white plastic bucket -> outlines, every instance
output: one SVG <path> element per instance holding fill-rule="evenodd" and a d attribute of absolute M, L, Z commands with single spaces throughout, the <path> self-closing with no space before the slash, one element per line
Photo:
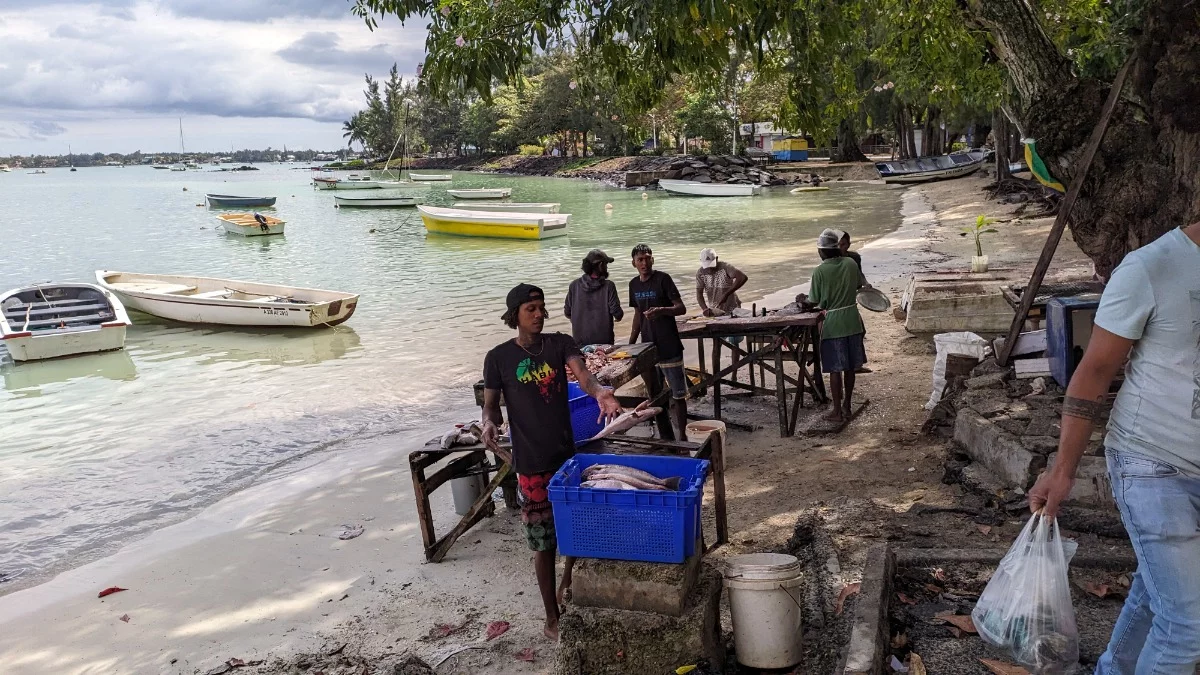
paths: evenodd
<path fill-rule="evenodd" d="M 725 447 L 724 443 L 726 439 L 726 424 L 719 420 L 702 420 L 689 423 L 686 428 L 686 437 L 689 442 L 702 444 L 708 440 L 709 436 L 713 433 L 719 433 L 722 443 L 722 447 Z"/>
<path fill-rule="evenodd" d="M 802 655 L 801 609 L 797 590 L 801 584 L 802 571 L 798 559 L 790 555 L 770 553 L 756 553 L 729 557 L 724 582 L 728 591 L 738 663 L 748 667 L 762 669 L 774 669 L 790 667 L 800 662 Z"/>

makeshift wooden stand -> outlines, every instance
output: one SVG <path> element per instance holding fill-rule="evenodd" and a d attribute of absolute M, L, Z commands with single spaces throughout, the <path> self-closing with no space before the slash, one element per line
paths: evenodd
<path fill-rule="evenodd" d="M 720 319 L 682 323 L 678 327 L 681 339 L 697 339 L 700 358 L 702 382 L 692 392 L 712 387 L 714 418 L 721 419 L 721 386 L 777 398 L 781 437 L 794 436 L 800 408 L 804 407 L 804 393 L 810 393 L 814 403 L 826 403 L 828 399 L 821 374 L 819 313 L 803 313 L 791 315 Z M 711 340 L 712 374 L 705 373 L 704 340 Z M 799 374 L 796 378 L 784 371 L 784 357 L 797 363 Z M 723 348 L 728 348 L 734 357 L 732 365 L 721 368 L 721 352 Z M 750 351 L 745 351 L 727 339 L 735 336 L 746 336 Z M 736 374 L 743 367 L 749 371 L 748 382 L 738 381 Z M 767 389 L 766 372 L 776 375 L 774 389 Z M 759 370 L 759 383 L 755 384 L 754 373 L 755 365 Z"/>
<path fill-rule="evenodd" d="M 512 472 L 510 465 L 498 459 L 491 465 L 486 464 L 489 456 L 496 456 L 481 445 L 458 447 L 446 450 L 434 441 L 409 455 L 418 518 L 426 559 L 431 562 L 440 562 L 459 537 L 483 518 L 494 515 L 495 504 L 491 495 Z M 705 550 L 710 551 L 728 542 L 728 530 L 724 474 L 724 448 L 720 434 L 711 434 L 703 444 L 616 435 L 581 446 L 578 452 L 601 454 L 642 454 L 676 456 L 686 456 L 693 452 L 696 458 L 709 460 L 713 488 L 716 530 L 716 541 Z M 466 515 L 448 532 L 439 538 L 434 527 L 429 494 L 451 480 L 481 472 L 485 475 L 495 470 L 495 475 Z M 452 456 L 450 461 L 426 477 L 426 469 Z"/>

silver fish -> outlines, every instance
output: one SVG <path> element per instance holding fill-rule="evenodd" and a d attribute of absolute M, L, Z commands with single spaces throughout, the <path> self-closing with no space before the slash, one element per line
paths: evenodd
<path fill-rule="evenodd" d="M 613 479 L 586 481 L 581 483 L 581 487 L 596 489 L 627 490 L 635 490 L 638 489 L 621 481 Z"/>
<path fill-rule="evenodd" d="M 658 482 L 651 482 L 643 481 L 625 474 L 607 473 L 600 472 L 593 474 L 589 477 L 589 481 L 595 481 L 616 480 L 641 490 L 646 490 L 667 491 L 674 488 L 669 488 Z"/>
<path fill-rule="evenodd" d="M 660 478 L 648 472 L 624 465 L 606 464 L 598 464 L 587 467 L 582 473 L 584 478 L 589 479 L 600 474 L 606 474 L 622 478 L 627 477 L 643 483 L 660 486 L 666 489 L 677 490 L 681 481 L 681 477 Z"/>
<path fill-rule="evenodd" d="M 607 425 L 590 440 L 600 439 L 633 428 L 639 424 L 655 417 L 662 412 L 662 408 L 654 407 L 645 408 L 641 407 L 623 413 Z"/>

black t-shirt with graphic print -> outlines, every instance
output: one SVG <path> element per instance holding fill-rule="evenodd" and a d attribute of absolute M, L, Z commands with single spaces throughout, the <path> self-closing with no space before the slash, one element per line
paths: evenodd
<path fill-rule="evenodd" d="M 652 307 L 671 307 L 681 296 L 672 278 L 666 273 L 655 270 L 647 281 L 642 281 L 639 275 L 631 280 L 629 286 L 629 306 L 639 309 L 643 312 Z M 642 342 L 652 342 L 656 345 L 658 363 L 668 363 L 680 360 L 684 352 L 684 347 L 679 335 L 675 316 L 664 314 L 642 322 Z"/>
<path fill-rule="evenodd" d="M 582 356 L 572 337 L 561 333 L 542 334 L 542 346 L 524 350 L 514 339 L 497 346 L 486 355 L 484 363 L 484 384 L 487 389 L 501 390 L 505 399 L 511 431 L 514 467 L 517 473 L 526 475 L 556 471 L 575 453 L 568 400 L 566 362 L 572 356 Z"/>

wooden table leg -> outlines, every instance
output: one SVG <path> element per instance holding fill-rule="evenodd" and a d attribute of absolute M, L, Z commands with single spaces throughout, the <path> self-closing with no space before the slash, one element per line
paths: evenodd
<path fill-rule="evenodd" d="M 776 395 L 780 426 L 780 436 L 783 437 L 787 436 L 788 424 L 788 418 L 785 375 L 783 369 L 783 340 L 778 338 L 774 354 L 776 371 Z"/>
<path fill-rule="evenodd" d="M 425 473 L 423 468 L 411 470 L 415 500 L 420 530 L 427 557 L 436 541 L 430 502 L 424 487 Z"/>
<path fill-rule="evenodd" d="M 725 468 L 724 455 L 724 446 L 721 433 L 713 433 L 708 437 L 712 449 L 710 460 L 712 465 L 713 479 L 715 516 L 717 532 L 717 540 L 712 547 L 715 548 L 728 542 L 728 528 L 724 473 Z"/>
<path fill-rule="evenodd" d="M 458 538 L 483 517 L 488 505 L 493 504 L 492 495 L 494 491 L 511 471 L 510 465 L 504 463 L 480 496 L 474 503 L 469 511 L 454 527 L 450 532 L 438 540 L 432 551 L 427 551 L 427 559 L 431 562 L 440 562 Z"/>
<path fill-rule="evenodd" d="M 651 401 L 658 399 L 663 390 L 663 385 L 656 365 L 650 364 L 648 368 L 641 374 L 647 389 L 648 397 Z M 665 440 L 675 440 L 668 404 L 663 406 L 663 412 L 655 417 L 660 439 Z"/>
<path fill-rule="evenodd" d="M 756 385 L 755 372 L 755 366 L 753 362 L 751 362 L 748 369 L 749 373 L 749 382 L 751 386 L 751 395 L 754 396 L 754 389 Z M 757 342 L 753 336 L 748 336 L 745 338 L 746 342 L 746 350 L 747 354 L 755 352 L 754 348 Z"/>
<path fill-rule="evenodd" d="M 719 377 L 713 384 L 713 392 L 712 396 L 715 419 L 721 419 L 721 385 Z M 718 373 L 722 371 L 720 359 L 721 349 L 721 338 L 713 338 L 712 364 L 714 373 Z"/>
<path fill-rule="evenodd" d="M 819 392 L 822 403 L 828 402 L 829 398 L 824 383 L 821 362 L 821 353 L 820 348 L 821 344 L 820 329 L 819 325 L 809 327 L 810 343 L 814 358 L 812 371 L 814 382 Z"/>
<path fill-rule="evenodd" d="M 707 379 L 706 374 L 706 368 L 707 368 L 705 356 L 704 339 L 699 337 L 696 341 L 698 352 L 698 358 L 701 381 L 703 382 Z M 707 395 L 707 387 L 702 387 L 699 394 L 702 397 Z"/>

